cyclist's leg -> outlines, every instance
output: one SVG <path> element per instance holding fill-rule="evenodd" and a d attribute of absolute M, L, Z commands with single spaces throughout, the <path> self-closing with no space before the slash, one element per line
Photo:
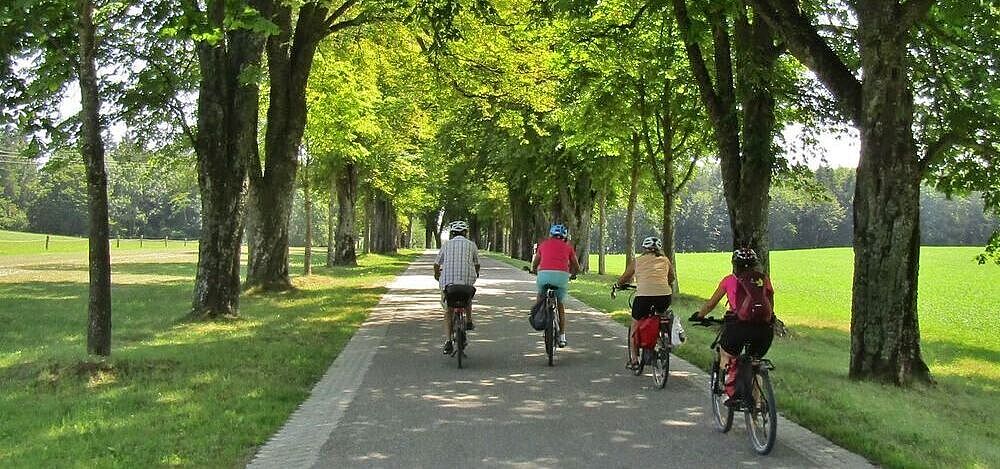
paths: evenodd
<path fill-rule="evenodd" d="M 723 331 L 719 343 L 721 363 L 727 366 L 727 373 L 725 381 L 725 389 L 726 393 L 730 398 L 734 397 L 737 377 L 738 367 L 737 358 L 741 352 L 746 342 L 744 333 L 745 329 L 738 322 L 733 319 L 727 319 L 723 325 Z"/>
<path fill-rule="evenodd" d="M 771 324 L 761 324 L 748 327 L 748 334 L 747 353 L 752 356 L 758 358 L 762 358 L 768 351 L 773 341 L 774 332 Z"/>

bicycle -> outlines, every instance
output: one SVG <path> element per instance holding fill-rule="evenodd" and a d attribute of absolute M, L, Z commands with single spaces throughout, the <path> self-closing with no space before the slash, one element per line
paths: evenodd
<path fill-rule="evenodd" d="M 749 361 L 751 372 L 749 376 L 737 376 L 738 380 L 749 380 L 749 386 L 743 387 L 750 390 L 750 395 L 741 397 L 733 403 L 726 404 L 725 380 L 730 364 L 721 365 L 721 355 L 719 343 L 723 331 L 721 327 L 710 347 L 715 351 L 710 371 L 709 389 L 711 405 L 716 430 L 722 433 L 728 432 L 731 428 L 733 417 L 736 411 L 743 411 L 751 445 L 756 453 L 766 455 L 772 450 L 776 439 L 777 411 L 773 390 L 768 372 L 775 369 L 771 360 L 751 356 L 745 353 L 741 354 L 736 363 Z M 694 323 L 702 326 L 723 325 L 725 321 L 711 317 L 706 317 Z"/>
<path fill-rule="evenodd" d="M 632 341 L 634 332 L 630 325 L 627 336 L 626 359 L 626 368 L 631 370 L 636 377 L 642 375 L 646 364 L 650 364 L 654 367 L 652 374 L 655 386 L 659 389 L 664 389 L 669 376 L 670 354 L 673 348 L 672 335 L 673 322 L 675 318 L 670 308 L 661 311 L 651 308 L 653 314 L 657 315 L 659 322 L 659 331 L 656 343 L 653 348 L 646 347 L 641 349 L 638 357 L 632 356 Z M 635 285 L 622 285 L 612 284 L 611 289 L 611 297 L 616 299 L 616 291 L 627 290 L 631 291 L 628 301 L 630 309 L 633 303 L 636 289 Z"/>
<path fill-rule="evenodd" d="M 467 311 L 476 288 L 470 286 L 449 284 L 445 288 L 445 298 L 447 307 L 452 315 L 452 332 L 450 338 L 454 347 L 451 356 L 457 357 L 457 365 L 459 369 L 463 368 L 463 359 L 467 357 L 464 351 L 468 343 L 467 334 Z"/>
<path fill-rule="evenodd" d="M 556 348 L 556 342 L 561 332 L 558 313 L 559 301 L 557 294 L 558 287 L 547 283 L 544 287 L 545 292 L 543 298 L 543 303 L 542 307 L 545 314 L 545 326 L 543 330 L 544 345 L 548 366 L 554 366 L 554 361 Z M 527 266 L 522 269 L 536 276 L 537 272 L 530 270 Z M 571 275 L 570 280 L 575 279 L 576 275 Z"/>

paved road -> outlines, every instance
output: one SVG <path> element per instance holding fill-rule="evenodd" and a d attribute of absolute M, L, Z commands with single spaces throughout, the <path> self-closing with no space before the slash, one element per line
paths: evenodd
<path fill-rule="evenodd" d="M 717 434 L 712 428 L 704 390 L 708 380 L 702 372 L 678 359 L 671 360 L 673 369 L 665 390 L 653 390 L 651 377 L 634 377 L 622 368 L 625 328 L 574 300 L 569 300 L 568 348 L 559 350 L 555 367 L 547 367 L 539 333 L 529 329 L 524 311 L 534 290 L 534 278 L 505 264 L 485 258 L 475 302 L 476 331 L 472 332 L 466 369 L 457 370 L 455 360 L 440 353 L 443 335 L 436 281 L 431 277 L 432 251 L 418 258 L 390 287 L 390 291 L 304 403 L 280 431 L 259 452 L 249 467 L 305 467 L 328 468 L 373 467 L 435 468 L 440 467 L 721 467 L 872 467 L 864 460 L 783 419 L 779 422 L 778 445 L 768 457 L 756 456 L 749 447 L 739 416 L 730 434 Z"/>

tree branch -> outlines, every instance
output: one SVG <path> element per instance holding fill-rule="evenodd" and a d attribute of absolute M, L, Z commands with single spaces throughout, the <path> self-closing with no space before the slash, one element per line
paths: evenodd
<path fill-rule="evenodd" d="M 800 61 L 816 74 L 819 79 L 837 98 L 843 110 L 855 125 L 860 125 L 862 108 L 861 83 L 817 31 L 810 21 L 802 15 L 795 0 L 749 0 L 753 7 L 782 38 L 789 51 Z"/>
<path fill-rule="evenodd" d="M 673 0 L 676 19 L 682 35 L 693 73 L 697 81 L 710 116 L 715 119 L 722 115 L 722 107 L 708 72 L 701 48 L 692 36 L 691 23 L 686 4 L 686 0 Z"/>
<path fill-rule="evenodd" d="M 899 28 L 904 31 L 909 29 L 918 22 L 925 18 L 935 0 L 909 0 L 901 6 L 902 10 L 901 14 L 902 18 Z"/>
<path fill-rule="evenodd" d="M 949 131 L 930 144 L 927 148 L 924 155 L 919 162 L 921 173 L 925 173 L 932 165 L 938 162 L 943 158 L 946 151 L 956 146 L 962 146 L 974 151 L 990 157 L 1000 162 L 1000 151 L 988 144 L 980 143 L 969 136 L 960 134 L 954 131 Z"/>

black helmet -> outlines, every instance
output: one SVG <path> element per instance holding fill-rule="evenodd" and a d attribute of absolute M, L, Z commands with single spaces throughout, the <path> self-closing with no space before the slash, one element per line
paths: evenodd
<path fill-rule="evenodd" d="M 742 268 L 750 268 L 756 266 L 758 262 L 758 257 L 755 251 L 748 247 L 743 247 L 735 250 L 732 257 L 732 262 L 734 266 Z"/>

